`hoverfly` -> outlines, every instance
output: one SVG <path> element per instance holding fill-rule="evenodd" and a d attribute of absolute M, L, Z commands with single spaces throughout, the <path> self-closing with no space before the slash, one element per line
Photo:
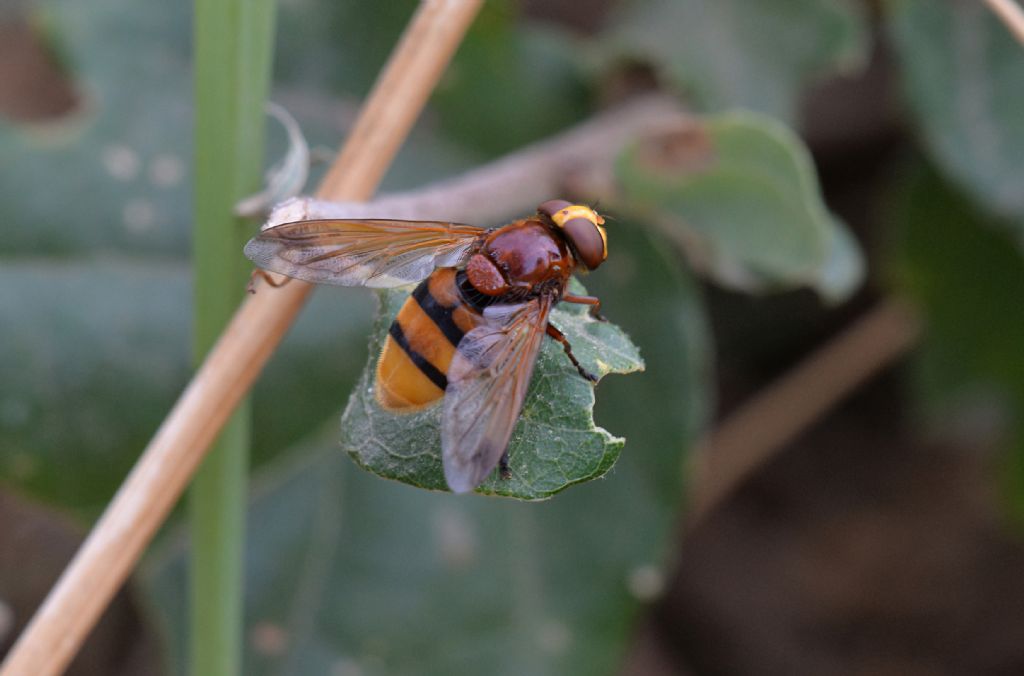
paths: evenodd
<path fill-rule="evenodd" d="M 558 341 L 581 376 L 594 383 L 597 379 L 578 362 L 565 335 L 548 321 L 551 308 L 560 301 L 590 305 L 592 315 L 600 319 L 598 298 L 567 293 L 569 279 L 578 266 L 593 271 L 607 258 L 607 239 L 603 218 L 589 207 L 560 200 L 542 202 L 536 214 L 493 229 L 447 222 L 370 219 L 348 220 L 304 220 L 268 227 L 246 245 L 245 253 L 258 267 L 312 283 L 387 288 L 420 282 L 394 319 L 377 363 L 375 395 L 380 406 L 392 412 L 412 412 L 444 399 L 441 434 L 444 475 L 451 490 L 458 493 L 474 490 L 498 465 L 502 476 L 509 477 L 507 446 L 520 412 L 544 335 Z"/>

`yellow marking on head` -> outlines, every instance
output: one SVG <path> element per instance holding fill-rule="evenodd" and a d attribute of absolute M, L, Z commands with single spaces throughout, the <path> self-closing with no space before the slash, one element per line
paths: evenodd
<path fill-rule="evenodd" d="M 554 213 L 551 217 L 552 220 L 558 227 L 563 228 L 566 223 L 575 218 L 583 218 L 591 222 L 597 229 L 602 239 L 603 249 L 602 258 L 607 259 L 608 252 L 607 237 L 606 231 L 604 227 L 605 219 L 599 214 L 588 206 L 575 204 L 565 207 Z"/>
<path fill-rule="evenodd" d="M 564 227 L 565 223 L 575 218 L 583 218 L 598 226 L 604 225 L 604 219 L 592 209 L 584 205 L 570 205 L 559 210 L 551 216 L 553 222 L 560 227 Z"/>

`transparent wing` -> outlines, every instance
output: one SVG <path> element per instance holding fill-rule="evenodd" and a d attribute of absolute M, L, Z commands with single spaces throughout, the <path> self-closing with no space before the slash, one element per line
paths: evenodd
<path fill-rule="evenodd" d="M 542 341 L 552 303 L 551 297 L 543 296 L 523 304 L 490 306 L 485 312 L 486 323 L 468 332 L 460 342 L 449 368 L 442 423 L 442 452 L 445 477 L 450 488 L 457 493 L 470 491 L 482 482 L 494 468 L 505 451 L 520 413 Z"/>
<path fill-rule="evenodd" d="M 305 281 L 346 286 L 392 287 L 423 280 L 437 267 L 452 267 L 459 263 L 473 243 L 486 229 L 474 226 L 441 222 L 363 219 L 359 220 L 311 220 L 286 223 L 263 230 L 246 245 L 245 254 L 259 267 Z"/>

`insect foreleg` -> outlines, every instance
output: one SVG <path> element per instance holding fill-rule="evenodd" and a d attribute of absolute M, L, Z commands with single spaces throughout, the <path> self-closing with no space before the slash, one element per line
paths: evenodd
<path fill-rule="evenodd" d="M 594 383 L 598 382 L 598 378 L 583 367 L 576 358 L 574 354 L 570 343 L 563 333 L 552 324 L 548 323 L 546 329 L 547 335 L 562 344 L 565 352 L 582 377 Z"/>
<path fill-rule="evenodd" d="M 600 313 L 601 303 L 599 298 L 592 296 L 582 296 L 570 294 L 566 294 L 562 296 L 561 300 L 569 303 L 590 305 L 590 315 L 595 319 L 603 322 L 608 320 Z"/>

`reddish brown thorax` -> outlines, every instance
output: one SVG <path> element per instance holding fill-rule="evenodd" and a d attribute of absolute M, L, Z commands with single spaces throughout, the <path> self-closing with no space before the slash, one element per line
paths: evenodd
<path fill-rule="evenodd" d="M 466 270 L 469 280 L 477 290 L 489 295 L 496 295 L 507 292 L 512 288 L 528 288 L 542 282 L 554 279 L 561 280 L 567 279 L 573 265 L 568 249 L 561 237 L 556 237 L 548 225 L 536 219 L 524 219 L 494 231 L 485 240 L 480 252 L 468 261 Z"/>

